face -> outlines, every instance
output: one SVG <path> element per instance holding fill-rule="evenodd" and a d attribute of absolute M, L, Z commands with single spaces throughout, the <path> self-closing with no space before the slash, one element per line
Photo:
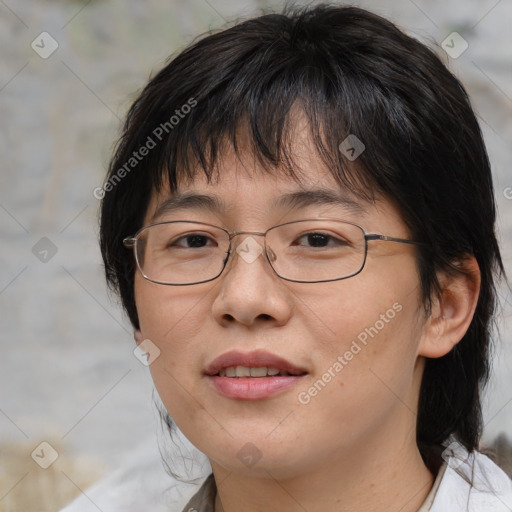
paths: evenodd
<path fill-rule="evenodd" d="M 261 236 L 239 235 L 233 239 L 232 255 L 220 277 L 209 282 L 187 286 L 167 286 L 150 282 L 137 272 L 135 278 L 135 295 L 140 324 L 139 340 L 148 339 L 160 348 L 160 355 L 149 365 L 158 393 L 176 424 L 194 445 L 209 457 L 213 467 L 251 474 L 271 470 L 273 475 L 289 476 L 354 455 L 370 457 L 373 449 L 385 446 L 389 438 L 414 438 L 416 405 L 423 361 L 418 357 L 423 317 L 414 245 L 369 240 L 367 261 L 362 272 L 348 279 L 319 283 L 300 283 L 283 280 L 275 274 L 263 253 L 249 263 L 234 250 L 249 237 L 263 245 Z M 190 208 L 174 211 L 171 218 L 207 222 L 235 231 L 264 232 L 275 224 L 307 218 L 324 217 L 336 218 L 359 224 L 368 232 L 410 239 L 406 226 L 392 203 L 381 197 L 376 203 L 365 203 L 341 188 L 304 143 L 297 145 L 297 160 L 306 173 L 300 184 L 290 177 L 265 175 L 252 158 L 240 159 L 227 152 L 219 164 L 219 179 L 209 185 L 200 171 L 193 182 L 181 186 L 179 191 L 219 197 L 226 209 L 214 211 Z M 308 204 L 296 208 L 272 206 L 284 194 L 320 188 L 336 191 L 359 204 Z M 223 377 L 211 374 L 232 366 L 286 369 L 288 376 Z M 167 216 L 152 218 L 168 195 L 164 192 L 153 195 L 144 224 L 166 220 Z"/>

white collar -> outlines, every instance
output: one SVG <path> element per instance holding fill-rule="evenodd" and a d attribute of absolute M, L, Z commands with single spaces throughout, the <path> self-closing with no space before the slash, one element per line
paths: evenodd
<path fill-rule="evenodd" d="M 446 461 L 446 469 L 436 493 L 430 512 L 512 512 L 512 480 L 490 459 L 481 453 L 476 451 L 469 454 L 459 445 L 458 453 L 451 454 Z"/>

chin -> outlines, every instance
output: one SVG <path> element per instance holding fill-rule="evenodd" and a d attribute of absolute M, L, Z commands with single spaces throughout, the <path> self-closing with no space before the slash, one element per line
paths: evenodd
<path fill-rule="evenodd" d="M 285 479 L 297 476 L 301 467 L 307 466 L 307 455 L 297 451 L 297 443 L 291 442 L 272 441 L 264 435 L 251 441 L 246 437 L 225 440 L 224 449 L 218 450 L 213 454 L 211 449 L 207 454 L 213 467 L 217 465 L 227 472 L 258 478 L 267 478 Z M 288 436 L 289 441 L 294 438 L 292 436 Z M 217 447 L 222 446 L 220 442 Z"/>

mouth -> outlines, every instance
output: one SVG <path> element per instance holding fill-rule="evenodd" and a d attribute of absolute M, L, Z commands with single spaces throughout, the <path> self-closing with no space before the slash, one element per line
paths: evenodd
<path fill-rule="evenodd" d="M 204 373 L 208 380 L 219 394 L 228 398 L 242 400 L 259 400 L 269 398 L 281 393 L 293 386 L 308 373 L 305 369 L 294 364 L 276 355 L 263 351 L 244 353 L 234 351 L 226 353 L 215 359 L 206 369 Z"/>
<path fill-rule="evenodd" d="M 217 376 L 233 378 L 243 378 L 252 377 L 259 378 L 271 376 L 299 376 L 307 373 L 306 369 L 296 365 L 281 357 L 266 351 L 259 350 L 246 353 L 235 351 L 226 352 L 212 361 L 206 368 L 204 373 L 208 376 Z"/>
<path fill-rule="evenodd" d="M 256 378 L 288 376 L 298 376 L 305 375 L 305 372 L 296 373 L 292 373 L 276 368 L 262 366 L 262 367 L 232 366 L 222 369 L 215 375 L 220 377 L 237 378 Z"/>

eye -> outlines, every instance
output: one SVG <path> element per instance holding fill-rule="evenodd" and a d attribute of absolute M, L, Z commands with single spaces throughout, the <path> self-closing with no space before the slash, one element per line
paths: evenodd
<path fill-rule="evenodd" d="M 168 245 L 170 247 L 196 248 L 202 248 L 206 246 L 205 244 L 209 241 L 215 242 L 215 240 L 208 236 L 203 234 L 197 233 L 188 233 L 174 240 L 171 240 Z"/>
<path fill-rule="evenodd" d="M 310 232 L 303 235 L 296 239 L 298 240 L 306 239 L 308 244 L 311 244 L 310 247 L 315 247 L 320 248 L 328 246 L 329 242 L 332 241 L 334 245 L 339 246 L 347 246 L 351 244 L 348 241 L 325 233 L 317 232 Z"/>

